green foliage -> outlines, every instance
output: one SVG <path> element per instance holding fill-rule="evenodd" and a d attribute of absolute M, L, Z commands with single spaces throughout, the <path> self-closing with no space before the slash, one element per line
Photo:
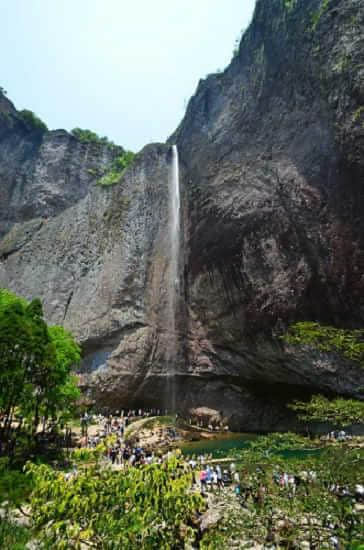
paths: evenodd
<path fill-rule="evenodd" d="M 269 453 L 275 453 L 278 451 L 282 451 L 302 449 L 312 447 L 312 442 L 304 436 L 301 436 L 292 432 L 285 433 L 274 433 L 260 437 L 258 439 L 251 441 L 248 452 L 256 452 L 261 454 L 261 456 L 265 456 Z"/>
<path fill-rule="evenodd" d="M 25 527 L 17 525 L 13 523 L 6 519 L 2 519 L 0 522 L 0 548 L 6 550 L 27 550 L 27 544 L 30 539 L 30 535 L 29 530 Z"/>
<path fill-rule="evenodd" d="M 354 122 L 357 122 L 364 113 L 364 106 L 360 106 L 354 113 L 353 118 Z"/>
<path fill-rule="evenodd" d="M 316 29 L 319 23 L 321 18 L 327 10 L 329 6 L 330 0 L 321 0 L 321 4 L 319 10 L 311 15 L 311 29 L 313 32 L 317 30 Z"/>
<path fill-rule="evenodd" d="M 133 163 L 136 154 L 131 151 L 124 151 L 120 156 L 116 157 L 112 164 L 111 169 L 98 180 L 96 184 L 103 186 L 110 186 L 115 184 L 119 182 L 126 169 Z"/>
<path fill-rule="evenodd" d="M 35 534 L 46 547 L 51 546 L 56 550 L 61 550 L 69 548 L 80 549 L 83 541 L 93 548 L 104 549 L 143 550 L 183 548 L 184 543 L 193 542 L 196 533 L 189 525 L 196 513 L 205 507 L 202 497 L 191 490 L 191 474 L 185 472 L 182 464 L 174 455 L 163 465 L 154 464 L 140 468 L 128 468 L 122 472 L 118 472 L 96 466 L 82 470 L 70 479 L 46 466 L 28 465 L 27 469 L 32 475 L 35 481 L 35 488 L 31 496 L 32 518 Z"/>
<path fill-rule="evenodd" d="M 337 329 L 333 327 L 321 325 L 315 322 L 300 322 L 291 326 L 288 331 L 282 338 L 286 343 L 294 345 L 308 345 L 323 352 L 335 352 L 350 360 L 357 362 L 364 367 L 364 330 L 353 330 Z"/>
<path fill-rule="evenodd" d="M 48 129 L 47 125 L 33 112 L 29 110 L 23 109 L 25 110 L 20 111 L 19 114 L 24 122 L 28 125 L 37 130 L 43 132 L 47 131 Z"/>
<path fill-rule="evenodd" d="M 0 459 L 0 506 L 3 501 L 8 502 L 8 507 L 17 507 L 24 503 L 29 497 L 33 486 L 31 476 L 27 476 L 21 471 L 15 468 L 10 468 L 9 459 L 4 457 Z"/>
<path fill-rule="evenodd" d="M 297 2 L 297 0 L 284 0 L 284 5 L 287 10 L 290 11 L 296 6 Z"/>
<path fill-rule="evenodd" d="M 4 289 L 0 289 L 0 414 L 4 438 L 11 443 L 11 435 L 17 435 L 24 429 L 34 437 L 41 418 L 55 422 L 65 421 L 71 413 L 73 404 L 79 395 L 75 379 L 71 374 L 71 367 L 80 361 L 80 349 L 70 334 L 61 327 L 48 327 L 43 317 L 42 304 L 36 299 L 29 303 Z M 14 433 L 13 423 L 16 419 L 18 426 Z"/>
<path fill-rule="evenodd" d="M 317 395 L 312 397 L 309 402 L 296 401 L 288 407 L 299 413 L 298 416 L 301 420 L 309 422 L 328 422 L 334 425 L 345 426 L 352 424 L 360 423 L 364 423 L 364 402 L 351 399 L 338 398 L 331 400 L 321 395 Z"/>
<path fill-rule="evenodd" d="M 104 145 L 108 145 L 110 148 L 115 146 L 114 142 L 110 140 L 105 136 L 101 137 L 97 133 L 87 129 L 75 128 L 71 132 L 73 136 L 77 138 L 80 142 L 85 143 L 92 143 Z"/>
<path fill-rule="evenodd" d="M 329 448 L 313 458 L 308 458 L 285 461 L 278 455 L 272 453 L 266 454 L 267 449 L 259 451 L 250 449 L 244 451 L 243 469 L 240 473 L 240 488 L 244 503 L 243 508 L 238 504 L 236 498 L 223 494 L 217 496 L 222 500 L 225 511 L 223 519 L 218 526 L 204 535 L 200 544 L 200 550 L 218 550 L 224 548 L 242 547 L 251 548 L 256 546 L 282 548 L 303 548 L 303 541 L 309 542 L 309 548 L 331 549 L 330 538 L 334 535 L 339 538 L 341 548 L 356 548 L 363 529 L 363 519 L 359 511 L 355 511 L 352 497 L 340 498 L 330 489 L 337 484 L 352 491 L 362 477 L 363 467 L 363 454 L 359 449 Z M 301 480 L 293 494 L 291 486 L 279 484 L 279 479 L 283 472 L 297 477 Z M 246 545 L 238 546 L 244 540 Z"/>

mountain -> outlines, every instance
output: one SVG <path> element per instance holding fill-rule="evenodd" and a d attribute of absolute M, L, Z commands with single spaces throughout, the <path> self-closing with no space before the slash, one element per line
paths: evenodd
<path fill-rule="evenodd" d="M 347 328 L 363 327 L 364 313 L 364 60 L 364 0 L 258 0 L 252 23 L 244 35 L 238 51 L 225 71 L 202 79 L 181 124 L 166 144 L 152 144 L 145 147 L 121 176 L 119 184 L 109 187 L 97 185 L 100 175 L 107 173 L 124 150 L 104 143 L 85 143 L 64 131 L 49 132 L 24 118 L 2 94 L 0 100 L 0 284 L 28 297 L 41 296 L 48 319 L 72 330 L 82 343 L 85 357 L 81 381 L 98 403 L 115 409 L 133 404 L 171 405 L 171 389 L 168 374 L 173 370 L 177 407 L 207 406 L 224 412 L 233 428 L 251 430 L 287 429 L 296 423 L 285 407 L 287 400 L 317 392 L 363 397 L 364 371 L 347 361 L 285 346 L 279 337 L 294 320 L 314 320 Z M 168 207 L 172 153 L 170 146 L 176 142 L 179 152 L 182 208 L 181 285 L 177 311 L 178 347 L 172 362 L 167 352 L 171 336 L 166 315 L 170 259 Z"/>

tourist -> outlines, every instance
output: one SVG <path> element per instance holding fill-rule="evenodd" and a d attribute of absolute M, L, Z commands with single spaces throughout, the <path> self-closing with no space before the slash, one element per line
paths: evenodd
<path fill-rule="evenodd" d="M 296 490 L 296 486 L 295 479 L 294 475 L 288 475 L 287 485 L 291 496 L 293 497 L 295 494 Z"/>
<path fill-rule="evenodd" d="M 218 477 L 216 469 L 215 468 L 212 472 L 212 484 L 213 488 L 219 487 L 218 486 Z"/>
<path fill-rule="evenodd" d="M 207 473 L 205 469 L 204 469 L 200 471 L 200 482 L 201 490 L 202 490 L 206 487 Z"/>
<path fill-rule="evenodd" d="M 222 475 L 221 467 L 218 464 L 216 467 L 217 480 L 217 484 L 219 489 L 223 488 L 224 486 Z"/>
<path fill-rule="evenodd" d="M 223 486 L 230 485 L 231 483 L 231 478 L 229 472 L 226 470 L 224 470 L 222 474 L 222 478 Z"/>
<path fill-rule="evenodd" d="M 355 495 L 355 499 L 358 501 L 356 502 L 364 503 L 364 485 L 362 484 L 356 484 L 354 493 Z"/>

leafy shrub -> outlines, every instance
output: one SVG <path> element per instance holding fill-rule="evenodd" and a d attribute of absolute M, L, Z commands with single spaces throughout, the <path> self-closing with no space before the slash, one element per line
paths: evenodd
<path fill-rule="evenodd" d="M 19 112 L 20 116 L 25 123 L 35 129 L 39 131 L 44 132 L 48 130 L 47 126 L 34 112 L 30 110 L 25 109 Z"/>
<path fill-rule="evenodd" d="M 288 407 L 299 413 L 298 416 L 303 421 L 329 422 L 334 425 L 345 426 L 352 424 L 360 423 L 364 423 L 364 402 L 351 399 L 338 398 L 331 400 L 321 395 L 311 397 L 311 401 L 307 402 L 296 401 Z"/>
<path fill-rule="evenodd" d="M 9 465 L 9 460 L 6 457 L 0 458 L 0 506 L 3 501 L 7 501 L 9 507 L 16 507 L 21 505 L 30 495 L 32 488 L 32 479 L 30 476 L 26 476 L 23 472 L 15 468 L 11 468 Z M 1 544 L 0 548 L 2 548 Z"/>
<path fill-rule="evenodd" d="M 29 530 L 25 527 L 17 525 L 11 522 L 6 519 L 0 519 L 0 548 L 4 549 L 13 550 L 27 550 L 27 546 L 26 546 L 30 539 L 30 535 Z"/>
<path fill-rule="evenodd" d="M 225 511 L 224 518 L 212 529 L 205 532 L 200 543 L 200 550 L 216 550 L 228 548 L 254 548 L 258 545 L 263 548 L 297 549 L 306 547 L 321 549 L 332 548 L 332 537 L 337 537 L 341 548 L 350 549 L 359 548 L 358 542 L 362 537 L 363 522 L 360 511 L 355 509 L 355 502 L 351 496 L 343 498 L 335 492 L 335 487 L 346 487 L 351 495 L 356 484 L 360 482 L 362 475 L 363 457 L 359 450 L 342 447 L 325 449 L 311 457 L 293 458 L 288 461 L 268 450 L 263 444 L 261 449 L 245 449 L 243 455 L 239 499 L 244 509 L 234 503 L 231 507 L 229 497 L 225 491 L 217 497 L 223 500 Z M 295 489 L 280 482 L 283 472 L 296 478 Z M 245 541 L 243 545 L 238 545 L 240 541 Z M 267 437 L 265 443 L 270 444 Z"/>
<path fill-rule="evenodd" d="M 322 0 L 319 10 L 311 15 L 311 31 L 316 31 L 316 29 L 319 23 L 321 18 L 327 10 L 329 6 L 330 0 Z"/>
<path fill-rule="evenodd" d="M 287 10 L 290 11 L 296 6 L 297 2 L 297 0 L 284 0 L 284 5 Z"/>
<path fill-rule="evenodd" d="M 105 136 L 101 137 L 97 133 L 87 129 L 75 128 L 71 131 L 73 136 L 77 138 L 80 142 L 85 143 L 94 143 L 98 144 L 107 145 L 111 147 L 115 146 L 114 142 L 110 140 Z"/>
<path fill-rule="evenodd" d="M 112 162 L 111 169 L 98 180 L 96 184 L 103 186 L 110 186 L 115 184 L 119 182 L 126 169 L 133 163 L 136 154 L 131 151 L 125 151 Z"/>
<path fill-rule="evenodd" d="M 291 326 L 286 334 L 282 336 L 282 339 L 289 344 L 296 345 L 308 345 L 322 352 L 335 352 L 350 360 L 355 361 L 364 366 L 364 331 L 359 329 L 355 330 L 338 329 L 330 326 L 321 325 L 315 322 L 300 322 Z"/>
<path fill-rule="evenodd" d="M 31 498 L 33 527 L 36 535 L 46 547 L 51 545 L 56 550 L 62 550 L 66 548 L 81 548 L 82 542 L 94 548 L 116 550 L 121 548 L 125 550 L 150 550 L 164 548 L 184 548 L 184 543 L 193 542 L 196 532 L 188 525 L 193 521 L 195 514 L 204 508 L 204 502 L 201 496 L 191 490 L 192 475 L 185 472 L 183 466 L 174 455 L 169 461 L 161 465 L 155 464 L 139 468 L 131 467 L 121 472 L 95 466 L 80 471 L 70 479 L 46 466 L 27 465 L 28 472 L 32 473 L 35 483 L 35 489 Z"/>

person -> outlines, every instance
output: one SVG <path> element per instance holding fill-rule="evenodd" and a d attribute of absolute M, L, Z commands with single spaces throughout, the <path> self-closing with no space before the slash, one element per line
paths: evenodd
<path fill-rule="evenodd" d="M 346 437 L 346 432 L 344 430 L 340 430 L 338 433 L 337 440 L 340 441 L 345 441 Z"/>
<path fill-rule="evenodd" d="M 257 492 L 254 498 L 255 503 L 261 506 L 265 503 L 264 502 L 266 492 L 266 488 L 265 486 L 261 484 L 259 487 Z"/>
<path fill-rule="evenodd" d="M 115 447 L 112 447 L 111 451 L 110 452 L 110 457 L 112 464 L 115 464 L 116 459 L 117 455 L 117 451 Z"/>
<path fill-rule="evenodd" d="M 231 483 L 231 479 L 228 471 L 226 470 L 224 470 L 222 476 L 223 485 L 229 485 Z"/>
<path fill-rule="evenodd" d="M 218 478 L 216 469 L 215 468 L 212 472 L 212 484 L 213 488 L 216 488 L 218 485 Z"/>
<path fill-rule="evenodd" d="M 357 502 L 364 503 L 364 485 L 359 483 L 355 485 L 355 498 Z"/>
<path fill-rule="evenodd" d="M 202 469 L 200 472 L 200 480 L 201 490 L 202 490 L 206 487 L 206 483 L 207 473 L 205 469 Z"/>
<path fill-rule="evenodd" d="M 288 475 L 288 480 L 287 482 L 290 494 L 293 496 L 295 495 L 296 489 L 295 479 L 294 475 Z"/>
<path fill-rule="evenodd" d="M 217 480 L 217 485 L 219 489 L 223 488 L 224 486 L 223 482 L 222 475 L 221 467 L 218 465 L 216 466 Z"/>
<path fill-rule="evenodd" d="M 208 465 L 206 469 L 206 483 L 207 487 L 211 486 L 212 482 L 212 471 L 209 465 Z"/>

